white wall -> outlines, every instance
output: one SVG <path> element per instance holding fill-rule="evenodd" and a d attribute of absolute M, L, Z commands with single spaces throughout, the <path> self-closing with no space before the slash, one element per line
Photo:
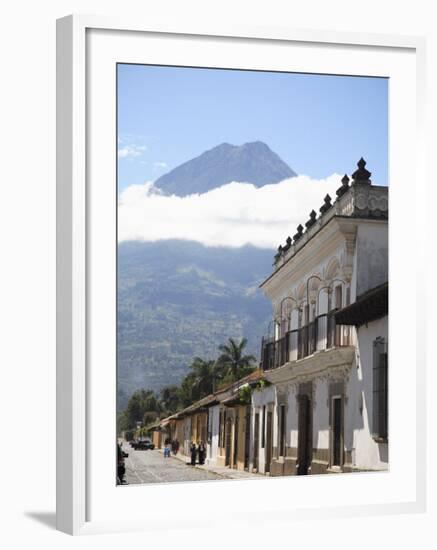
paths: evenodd
<path fill-rule="evenodd" d="M 216 405 L 209 408 L 209 412 L 208 423 L 209 421 L 208 431 L 211 435 L 211 442 L 207 444 L 207 464 L 213 464 L 216 462 L 218 454 L 219 428 L 220 406 Z"/>
<path fill-rule="evenodd" d="M 184 435 L 183 450 L 184 454 L 188 456 L 190 454 L 191 436 L 191 423 L 192 417 L 188 416 L 184 418 Z"/>
<path fill-rule="evenodd" d="M 193 22 L 240 25 L 302 28 L 415 35 L 428 34 L 427 71 L 428 118 L 427 141 L 423 146 L 430 155 L 437 142 L 437 38 L 435 30 L 434 2 L 427 0 L 412 2 L 368 0 L 358 14 L 356 4 L 345 0 L 303 2 L 212 0 L 202 4 L 195 0 L 150 2 L 142 0 L 60 0 L 16 0 L 3 2 L 0 41 L 2 56 L 2 85 L 0 89 L 2 173 L 2 199 L 0 203 L 0 233 L 2 237 L 2 265 L 7 267 L 0 271 L 1 307 L 0 331 L 2 338 L 0 353 L 3 392 L 0 406 L 3 434 L 11 434 L 11 416 L 14 426 L 25 429 L 28 448 L 38 450 L 32 453 L 20 451 L 8 436 L 2 440 L 8 452 L 1 453 L 0 464 L 3 475 L 0 508 L 2 520 L 1 541 L 11 548 L 26 547 L 52 549 L 61 547 L 91 549 L 100 541 L 107 550 L 125 545 L 144 544 L 144 533 L 87 537 L 74 540 L 53 531 L 55 500 L 55 414 L 55 234 L 55 19 L 72 12 L 135 15 L 185 26 Z M 353 539 L 357 549 L 378 546 L 405 547 L 414 546 L 432 539 L 437 518 L 435 492 L 430 494 L 428 511 L 422 514 L 350 519 L 329 518 L 320 530 L 314 520 L 292 522 L 293 538 L 296 544 L 307 541 L 309 528 L 313 547 L 337 548 L 339 528 L 343 537 Z M 261 507 L 256 529 L 242 529 L 240 518 L 226 521 L 226 538 L 238 545 L 246 545 L 254 549 L 284 545 L 284 530 L 290 530 L 290 518 L 278 519 L 273 527 L 264 523 Z M 199 536 L 198 530 L 174 531 L 170 520 L 165 535 L 165 545 L 188 549 Z M 201 533 L 211 548 L 222 546 L 222 541 L 216 541 L 217 526 L 212 521 L 211 529 Z M 430 421 L 428 426 L 429 457 L 437 455 L 437 443 L 431 432 L 434 426 Z M 148 545 L 162 545 L 163 532 L 151 530 L 147 535 Z M 424 216 L 432 220 L 435 199 L 421 205 Z M 437 386 L 436 369 L 428 369 L 429 391 Z M 19 389 L 20 398 L 26 407 L 17 408 L 15 387 Z M 437 417 L 436 400 L 431 399 L 431 418 Z M 429 296 L 431 310 L 437 310 L 435 294 Z M 430 317 L 429 334 L 435 333 L 435 319 Z M 433 181 L 434 164 L 430 162 L 428 180 Z M 436 476 L 432 474 L 431 486 L 435 486 Z"/>
<path fill-rule="evenodd" d="M 359 224 L 356 237 L 357 281 L 356 294 L 359 296 L 371 289 L 388 281 L 388 233 L 386 224 L 364 222 Z"/>
<path fill-rule="evenodd" d="M 290 390 L 288 394 L 288 408 L 287 412 L 286 437 L 286 446 L 291 447 L 297 448 L 298 444 L 298 408 L 296 395 L 297 395 L 296 391 Z"/>
<path fill-rule="evenodd" d="M 381 337 L 388 341 L 388 317 L 383 318 L 370 323 L 366 326 L 360 327 L 358 331 L 359 353 L 359 361 L 360 365 L 357 380 L 358 391 L 356 393 L 357 397 L 360 393 L 364 396 L 362 400 L 363 410 L 357 423 L 361 428 L 354 430 L 354 442 L 356 461 L 356 466 L 360 468 L 383 469 L 387 468 L 388 451 L 387 444 L 383 443 L 379 444 L 374 441 L 371 435 L 372 409 L 372 377 L 373 355 L 373 342 L 377 337 Z M 354 403 L 355 410 L 359 407 L 360 403 Z M 408 445 L 408 438 L 406 438 L 406 449 Z M 390 353 L 388 358 L 390 370 Z M 389 400 L 390 398 L 390 387 L 389 389 Z"/>
<path fill-rule="evenodd" d="M 259 437 L 258 460 L 258 470 L 261 474 L 265 472 L 265 453 L 266 447 L 262 447 L 263 414 L 263 406 L 266 406 L 266 413 L 265 430 L 267 423 L 267 411 L 272 409 L 276 402 L 276 390 L 274 384 L 261 390 L 254 391 L 252 395 L 252 414 L 251 416 L 252 430 L 251 445 L 254 442 L 253 437 L 255 422 L 255 414 L 259 412 L 259 431 L 260 429 Z M 273 445 L 275 446 L 276 437 L 277 437 L 275 430 L 275 425 L 277 421 L 274 413 L 273 418 Z M 253 464 L 253 450 L 252 448 L 251 459 L 251 468 Z"/>
<path fill-rule="evenodd" d="M 329 449 L 329 410 L 327 400 L 328 402 L 328 384 L 326 380 L 318 380 L 314 382 L 316 384 L 315 393 L 315 406 L 313 409 L 313 447 L 319 449 Z"/>

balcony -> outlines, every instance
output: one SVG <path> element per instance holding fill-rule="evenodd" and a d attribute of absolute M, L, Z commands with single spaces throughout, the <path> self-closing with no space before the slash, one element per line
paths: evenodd
<path fill-rule="evenodd" d="M 261 357 L 261 370 L 266 371 L 271 370 L 282 366 L 289 362 L 299 360 L 314 354 L 318 351 L 327 350 L 332 348 L 349 346 L 353 345 L 352 334 L 352 328 L 349 326 L 336 324 L 335 317 L 336 309 L 327 314 L 319 315 L 315 320 L 304 326 L 298 329 L 288 331 L 283 337 L 277 340 L 273 338 L 263 338 L 262 342 Z"/>

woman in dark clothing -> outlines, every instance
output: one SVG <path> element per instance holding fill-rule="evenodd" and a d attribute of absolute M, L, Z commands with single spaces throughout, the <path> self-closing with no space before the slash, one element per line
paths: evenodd
<path fill-rule="evenodd" d="M 197 450 L 196 446 L 194 442 L 193 441 L 190 447 L 191 461 L 191 465 L 193 465 L 194 466 L 196 462 L 196 458 Z"/>
<path fill-rule="evenodd" d="M 199 464 L 203 465 L 205 462 L 206 449 L 204 444 L 203 441 L 201 441 L 198 448 L 199 454 Z"/>

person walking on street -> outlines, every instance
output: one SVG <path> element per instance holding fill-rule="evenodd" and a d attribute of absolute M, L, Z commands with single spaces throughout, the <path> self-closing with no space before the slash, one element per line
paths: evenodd
<path fill-rule="evenodd" d="M 199 464 L 203 465 L 205 462 L 206 449 L 204 444 L 203 441 L 200 441 L 198 449 L 199 453 Z"/>
<path fill-rule="evenodd" d="M 176 456 L 178 454 L 179 448 L 179 442 L 177 439 L 173 439 L 173 440 L 171 443 L 171 449 L 172 453 Z"/>
<path fill-rule="evenodd" d="M 191 460 L 191 464 L 193 467 L 196 463 L 196 458 L 197 450 L 196 446 L 194 442 L 192 442 L 190 448 Z"/>

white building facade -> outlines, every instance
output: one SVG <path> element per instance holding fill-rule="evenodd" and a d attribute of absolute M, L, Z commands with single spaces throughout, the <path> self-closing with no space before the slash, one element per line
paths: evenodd
<path fill-rule="evenodd" d="M 271 385 L 253 393 L 251 423 L 252 432 L 251 467 L 255 471 L 277 475 L 311 474 L 388 469 L 387 374 L 388 306 L 381 308 L 381 288 L 387 288 L 388 274 L 388 188 L 371 185 L 370 175 L 362 158 L 350 181 L 345 175 L 338 190 L 335 202 L 327 195 L 318 215 L 313 209 L 305 226 L 299 225 L 293 239 L 289 237 L 285 246 L 278 249 L 272 274 L 262 283 L 261 288 L 271 301 L 274 313 L 270 333 L 263 339 L 261 365 L 265 378 Z M 372 298 L 373 310 L 369 305 L 369 294 Z"/>
<path fill-rule="evenodd" d="M 219 448 L 220 412 L 220 407 L 219 403 L 209 407 L 208 412 L 208 427 L 207 448 L 207 452 L 206 463 L 213 466 L 217 465 L 217 460 Z"/>

